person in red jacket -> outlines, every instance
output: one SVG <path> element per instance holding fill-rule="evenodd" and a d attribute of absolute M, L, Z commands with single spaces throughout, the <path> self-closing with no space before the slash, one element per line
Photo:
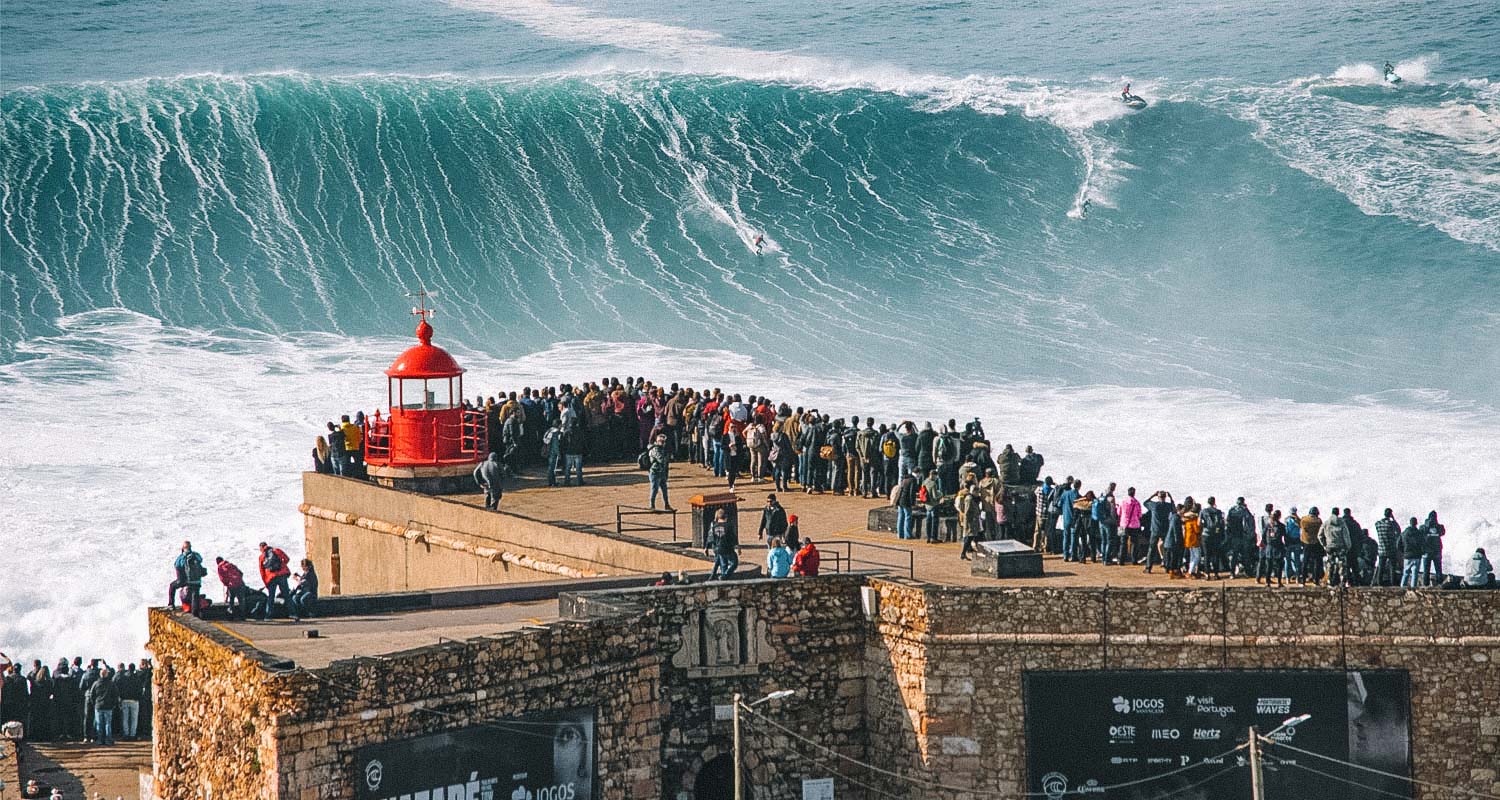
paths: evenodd
<path fill-rule="evenodd" d="M 815 577 L 819 574 L 820 555 L 813 542 L 810 538 L 804 538 L 802 547 L 795 556 L 792 567 L 792 573 L 797 576 Z"/>
<path fill-rule="evenodd" d="M 218 577 L 225 590 L 225 600 L 228 613 L 232 616 L 238 615 L 245 616 L 247 609 L 247 596 L 249 591 L 244 583 L 242 570 L 234 564 L 221 557 L 216 557 L 216 569 Z"/>
<path fill-rule="evenodd" d="M 290 590 L 288 581 L 290 575 L 289 560 L 285 552 L 279 548 L 270 547 L 267 543 L 261 541 L 260 546 L 259 569 L 268 595 L 267 604 L 267 616 L 274 616 L 275 601 L 278 588 L 284 605 L 290 602 Z"/>

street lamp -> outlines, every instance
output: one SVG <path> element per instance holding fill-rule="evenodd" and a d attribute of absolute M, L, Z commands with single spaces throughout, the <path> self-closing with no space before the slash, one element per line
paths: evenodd
<path fill-rule="evenodd" d="M 1256 726 L 1250 726 L 1249 731 L 1249 742 L 1250 763 L 1252 774 L 1252 800 L 1265 800 L 1260 744 L 1262 739 L 1268 740 L 1283 729 L 1294 727 L 1310 719 L 1312 714 L 1303 714 L 1298 716 L 1286 719 L 1279 726 L 1263 736 L 1258 731 Z"/>
<path fill-rule="evenodd" d="M 788 689 L 775 691 L 753 702 L 745 703 L 741 693 L 734 693 L 732 703 L 733 735 L 733 774 L 734 800 L 744 800 L 743 786 L 741 734 L 741 708 L 750 709 L 770 701 L 786 698 L 795 694 L 795 690 Z"/>

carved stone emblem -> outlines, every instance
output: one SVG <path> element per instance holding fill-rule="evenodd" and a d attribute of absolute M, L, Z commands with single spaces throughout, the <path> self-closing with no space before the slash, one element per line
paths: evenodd
<path fill-rule="evenodd" d="M 673 665 L 687 669 L 690 677 L 703 677 L 748 674 L 758 671 L 760 664 L 772 660 L 776 654 L 767 638 L 770 625 L 759 620 L 756 610 L 731 603 L 718 603 L 690 612 L 682 630 L 682 646 L 673 657 Z"/>

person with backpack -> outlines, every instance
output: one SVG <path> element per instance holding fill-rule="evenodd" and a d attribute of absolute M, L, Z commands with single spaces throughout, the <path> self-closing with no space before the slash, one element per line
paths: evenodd
<path fill-rule="evenodd" d="M 551 424 L 542 436 L 541 442 L 547 471 L 547 487 L 557 487 L 557 473 L 563 462 L 563 434 L 560 418 Z"/>
<path fill-rule="evenodd" d="M 1037 487 L 1034 491 L 1034 500 L 1036 512 L 1036 520 L 1033 533 L 1032 548 L 1039 553 L 1045 553 L 1051 532 L 1048 528 L 1049 516 L 1048 512 L 1053 495 L 1057 490 L 1051 476 L 1047 476 Z"/>
<path fill-rule="evenodd" d="M 258 565 L 268 597 L 268 604 L 267 616 L 274 616 L 275 599 L 279 590 L 284 605 L 290 602 L 289 578 L 290 574 L 289 560 L 285 552 L 279 548 L 273 548 L 265 542 L 259 542 L 260 555 Z"/>
<path fill-rule="evenodd" d="M 1320 538 L 1323 523 L 1317 507 L 1311 507 L 1307 515 L 1302 516 L 1300 523 L 1300 535 L 1303 551 L 1303 558 L 1299 574 L 1299 585 L 1305 585 L 1307 578 L 1311 575 L 1314 585 L 1318 585 L 1322 576 L 1324 550 Z"/>
<path fill-rule="evenodd" d="M 169 587 L 168 607 L 176 606 L 179 591 L 183 592 L 190 611 L 195 616 L 199 614 L 199 598 L 201 594 L 201 582 L 206 573 L 201 556 L 193 550 L 190 541 L 184 541 L 179 554 L 174 563 L 175 579 Z"/>
<path fill-rule="evenodd" d="M 933 460 L 936 465 L 940 485 L 945 495 L 950 495 L 958 490 L 958 466 L 960 459 L 961 441 L 951 421 L 933 441 Z"/>
<path fill-rule="evenodd" d="M 889 494 L 909 472 L 900 470 L 899 439 L 894 430 L 882 423 L 880 430 L 879 444 L 881 455 L 881 472 L 880 495 L 884 496 Z"/>
<path fill-rule="evenodd" d="M 738 545 L 737 536 L 732 526 L 728 524 L 727 510 L 721 506 L 716 512 L 708 532 L 706 554 L 714 556 L 715 562 L 709 580 L 727 580 L 738 567 Z"/>
<path fill-rule="evenodd" d="M 1284 543 L 1286 535 L 1286 529 L 1281 520 L 1280 511 L 1274 509 L 1273 505 L 1268 503 L 1265 507 L 1265 513 L 1260 519 L 1261 534 L 1258 544 L 1258 562 L 1255 574 L 1257 586 L 1264 575 L 1267 588 L 1271 585 L 1271 580 L 1274 574 L 1278 587 L 1282 586 L 1284 573 L 1281 562 L 1284 556 Z"/>
<path fill-rule="evenodd" d="M 1436 585 L 1441 586 L 1446 579 L 1442 569 L 1442 544 L 1446 529 L 1438 521 L 1436 510 L 1430 512 L 1421 528 L 1424 538 L 1424 548 L 1421 568 L 1424 584 L 1428 586 Z"/>
<path fill-rule="evenodd" d="M 661 498 L 664 512 L 674 512 L 668 497 L 668 482 L 670 462 L 670 456 L 666 448 L 666 438 L 664 434 L 658 434 L 648 450 L 642 453 L 640 462 L 647 471 L 650 485 L 649 505 L 652 510 L 656 510 L 656 500 L 659 492 Z M 733 487 L 733 478 L 731 477 L 729 486 Z"/>
<path fill-rule="evenodd" d="M 859 457 L 858 441 L 859 429 L 859 420 L 857 416 L 853 416 L 850 421 L 850 425 L 842 430 L 843 438 L 842 447 L 844 458 L 844 470 L 845 482 L 844 491 L 851 497 L 855 496 L 858 492 L 859 483 L 862 476 Z"/>
<path fill-rule="evenodd" d="M 880 443 L 881 433 L 877 431 L 873 417 L 867 417 L 865 427 L 857 431 L 855 448 L 859 458 L 860 478 L 857 488 L 861 497 L 870 499 L 883 495 L 880 491 L 881 461 Z"/>
<path fill-rule="evenodd" d="M 504 470 L 499 454 L 492 450 L 488 454 L 485 461 L 476 466 L 472 474 L 474 480 L 478 487 L 482 489 L 485 495 L 484 508 L 488 510 L 498 510 L 498 505 L 502 498 L 503 492 L 501 482 Z"/>
<path fill-rule="evenodd" d="M 918 502 L 920 479 L 916 472 L 912 470 L 897 484 L 891 493 L 891 500 L 897 511 L 897 534 L 899 539 L 907 540 L 916 538 L 913 529 L 913 518 L 914 510 Z"/>
<path fill-rule="evenodd" d="M 792 466 L 794 454 L 791 440 L 783 426 L 778 426 L 771 435 L 771 445 L 768 455 L 772 472 L 774 488 L 779 492 L 790 492 Z"/>
<path fill-rule="evenodd" d="M 1119 517 L 1113 493 L 1106 492 L 1095 500 L 1090 509 L 1090 513 L 1099 531 L 1099 564 L 1108 565 L 1112 563 L 1112 556 L 1116 546 L 1115 540 Z"/>
<path fill-rule="evenodd" d="M 1171 568 L 1167 559 L 1166 541 L 1169 534 L 1172 520 L 1176 515 L 1174 509 L 1174 501 L 1170 492 L 1158 491 L 1150 496 L 1142 506 L 1149 517 L 1149 531 L 1145 557 L 1144 574 L 1152 574 L 1154 561 L 1159 560 L 1170 574 Z"/>
<path fill-rule="evenodd" d="M 1327 574 L 1329 587 L 1349 585 L 1349 561 L 1350 539 L 1347 527 L 1338 507 L 1332 507 L 1329 518 L 1320 530 L 1319 541 L 1326 554 Z"/>
<path fill-rule="evenodd" d="M 1259 555 L 1256 543 L 1256 521 L 1252 511 L 1248 507 L 1244 497 L 1238 497 L 1235 504 L 1227 513 L 1227 525 L 1225 546 L 1228 552 L 1230 577 L 1240 577 L 1259 570 Z M 1251 563 L 1256 564 L 1254 568 L 1249 567 Z M 1249 554 L 1254 551 L 1254 558 Z"/>
<path fill-rule="evenodd" d="M 939 543 L 940 539 L 941 511 L 941 502 L 944 496 L 938 480 L 936 470 L 929 469 L 919 489 L 918 502 L 922 503 L 925 509 L 925 515 L 926 543 Z"/>
<path fill-rule="evenodd" d="M 1028 445 L 1025 448 L 1025 454 L 1020 459 L 1020 483 L 1034 483 L 1039 479 L 1040 471 L 1044 464 L 1044 459 L 1042 455 L 1034 451 L 1032 446 Z"/>
<path fill-rule="evenodd" d="M 1225 561 L 1224 555 L 1226 534 L 1226 518 L 1224 512 L 1216 506 L 1216 497 L 1208 497 L 1207 506 L 1199 511 L 1199 515 L 1202 528 L 1202 540 L 1204 572 L 1211 575 L 1214 580 L 1218 580 Z"/>
<path fill-rule="evenodd" d="M 1011 444 L 1007 444 L 1003 449 L 998 460 L 998 464 L 1003 482 L 1007 484 L 1014 484 L 1020 482 L 1020 458 Z"/>
<path fill-rule="evenodd" d="M 758 483 L 766 476 L 766 457 L 769 450 L 768 436 L 765 427 L 760 421 L 756 420 L 747 425 L 745 439 L 749 457 L 749 471 L 751 483 Z"/>

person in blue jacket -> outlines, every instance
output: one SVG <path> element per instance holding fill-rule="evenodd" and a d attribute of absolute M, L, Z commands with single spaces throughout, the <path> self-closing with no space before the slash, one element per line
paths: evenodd
<path fill-rule="evenodd" d="M 1063 528 L 1063 555 L 1065 561 L 1071 561 L 1080 560 L 1081 554 L 1077 552 L 1077 536 L 1074 526 L 1074 516 L 1075 510 L 1073 504 L 1080 498 L 1081 480 L 1076 480 L 1071 484 L 1065 487 L 1059 497 L 1059 510 Z"/>
<path fill-rule="evenodd" d="M 767 557 L 767 566 L 770 577 L 777 578 L 786 578 L 790 573 L 794 554 L 784 545 L 782 538 L 774 537 L 770 540 L 770 545 Z"/>

